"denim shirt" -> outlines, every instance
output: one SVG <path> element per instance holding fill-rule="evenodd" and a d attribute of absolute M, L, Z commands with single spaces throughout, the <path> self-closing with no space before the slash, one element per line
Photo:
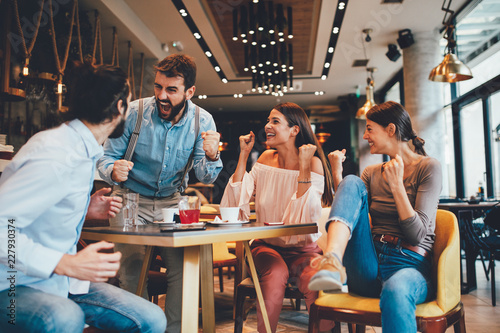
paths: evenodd
<path fill-rule="evenodd" d="M 41 132 L 32 137 L 19 151 L 5 169 L 0 179 L 0 291 L 12 288 L 10 282 L 17 286 L 27 286 L 64 297 L 68 296 L 70 278 L 52 273 L 64 254 L 75 254 L 90 198 L 90 193 L 93 184 L 96 161 L 102 156 L 103 150 L 87 127 L 80 120 L 73 120 L 54 129 Z M 6 279 L 11 276 L 15 277 L 12 281 Z M 12 245 L 9 250 L 8 244 Z"/>
<path fill-rule="evenodd" d="M 194 119 L 196 106 L 191 101 L 187 101 L 183 116 L 175 125 L 163 119 L 158 115 L 157 104 L 154 96 L 144 99 L 143 121 L 135 150 L 131 160 L 135 164 L 124 183 L 125 187 L 144 196 L 153 197 L 167 197 L 178 191 L 182 191 L 187 187 L 188 175 L 187 173 L 185 179 L 181 179 L 193 147 L 195 144 L 194 162 L 193 166 L 197 179 L 206 184 L 214 182 L 222 168 L 222 163 L 220 159 L 213 162 L 208 160 L 205 155 L 201 133 L 210 130 L 216 131 L 216 127 L 212 117 L 208 112 L 200 108 L 200 126 L 198 135 L 195 139 L 195 132 Z M 116 184 L 111 177 L 114 162 L 123 158 L 135 126 L 138 113 L 139 99 L 130 104 L 129 114 L 126 120 L 124 135 L 116 139 L 108 139 L 104 146 L 104 156 L 99 160 L 97 165 L 100 176 L 109 184 Z"/>

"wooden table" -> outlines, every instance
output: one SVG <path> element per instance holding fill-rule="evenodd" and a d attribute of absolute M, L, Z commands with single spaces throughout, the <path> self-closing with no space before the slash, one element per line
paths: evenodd
<path fill-rule="evenodd" d="M 475 204 L 470 204 L 467 202 L 461 202 L 439 203 L 438 208 L 450 211 L 456 215 L 459 224 L 461 243 L 460 241 L 461 249 L 465 252 L 466 270 L 466 282 L 463 278 L 462 259 L 460 262 L 461 267 L 460 271 L 461 275 L 462 294 L 466 294 L 476 289 L 477 285 L 475 262 L 478 254 L 477 250 L 469 247 L 467 242 L 465 241 L 467 236 L 464 230 L 464 219 L 469 219 L 472 221 L 475 217 L 479 217 L 483 215 L 485 211 L 491 208 L 499 202 L 497 201 L 488 201 L 486 202 L 482 202 Z"/>
<path fill-rule="evenodd" d="M 259 302 L 266 325 L 267 331 L 271 332 L 257 274 L 250 250 L 248 241 L 252 239 L 270 238 L 283 236 L 315 233 L 319 230 L 315 223 L 277 226 L 266 226 L 262 223 L 249 223 L 236 227 L 224 227 L 207 225 L 207 230 L 197 231 L 169 232 L 160 232 L 160 225 L 156 224 L 144 225 L 126 229 L 122 227 L 106 227 L 84 228 L 82 234 L 82 239 L 93 240 L 102 240 L 119 243 L 129 244 L 146 245 L 146 258 L 143 264 L 137 291 L 137 295 L 142 295 L 151 260 L 153 246 L 170 247 L 184 247 L 184 255 L 182 314 L 182 333 L 198 332 L 198 323 L 197 316 L 199 304 L 199 288 L 201 280 L 201 292 L 203 327 L 203 332 L 215 332 L 214 294 L 213 273 L 212 243 L 231 241 L 239 241 L 243 243 L 244 255 L 247 259 Z M 239 269 L 241 272 L 244 261 L 239 257 Z"/>

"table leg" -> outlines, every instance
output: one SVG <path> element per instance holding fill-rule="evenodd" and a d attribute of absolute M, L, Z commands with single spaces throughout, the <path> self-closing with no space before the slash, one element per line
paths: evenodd
<path fill-rule="evenodd" d="M 233 306 L 233 320 L 235 319 L 236 311 L 236 306 L 237 288 L 240 283 L 246 276 L 245 262 L 244 253 L 244 249 L 242 241 L 237 241 L 235 248 L 235 254 L 237 258 L 237 261 L 235 269 L 234 280 Z"/>
<path fill-rule="evenodd" d="M 200 270 L 200 246 L 190 246 L 184 248 L 183 280 L 182 307 L 181 332 L 186 333 L 198 332 L 198 319 Z"/>
<path fill-rule="evenodd" d="M 243 242 L 245 252 L 245 256 L 248 262 L 249 267 L 254 285 L 258 301 L 260 306 L 261 312 L 263 318 L 267 333 L 271 333 L 271 329 L 270 327 L 269 320 L 260 285 L 260 284 L 251 252 L 248 240 Z"/>
<path fill-rule="evenodd" d="M 201 245 L 200 262 L 201 288 L 202 315 L 203 325 L 203 332 L 207 332 L 210 333 L 215 332 L 214 288 L 213 261 L 213 255 L 212 244 L 205 245 Z"/>
<path fill-rule="evenodd" d="M 466 282 L 463 281 L 463 271 L 461 271 L 462 283 L 462 287 L 461 294 L 467 294 L 472 291 L 477 289 L 476 271 L 475 266 L 478 253 L 474 248 L 465 230 L 467 222 L 473 229 L 473 211 L 469 210 L 459 210 L 457 216 L 459 224 L 461 235 L 460 235 L 463 240 L 463 247 L 465 254 L 465 265 L 466 273 L 465 271 Z M 475 232 L 472 229 L 471 232 Z M 461 265 L 461 269 L 464 267 Z"/>
<path fill-rule="evenodd" d="M 153 246 L 146 246 L 145 258 L 144 259 L 142 267 L 136 292 L 136 296 L 137 295 L 141 297 L 144 293 L 144 291 L 148 274 L 152 259 L 153 250 Z"/>

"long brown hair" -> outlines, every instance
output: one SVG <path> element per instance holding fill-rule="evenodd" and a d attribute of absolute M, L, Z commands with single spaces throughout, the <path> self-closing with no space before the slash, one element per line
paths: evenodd
<path fill-rule="evenodd" d="M 289 102 L 287 103 L 282 103 L 277 105 L 273 108 L 284 115 L 288 123 L 288 127 L 298 126 L 300 130 L 295 140 L 295 145 L 297 149 L 305 144 L 313 144 L 317 147 L 315 155 L 320 158 L 323 168 L 325 181 L 324 184 L 324 192 L 322 196 L 322 202 L 324 206 L 331 206 L 333 199 L 332 187 L 333 189 L 333 181 L 326 157 L 314 133 L 313 133 L 311 125 L 305 112 L 301 107 L 294 103 Z"/>

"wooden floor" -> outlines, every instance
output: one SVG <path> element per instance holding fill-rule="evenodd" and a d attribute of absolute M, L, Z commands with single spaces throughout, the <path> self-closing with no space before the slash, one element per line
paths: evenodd
<path fill-rule="evenodd" d="M 478 289 L 466 295 L 462 295 L 462 299 L 465 309 L 466 328 L 468 333 L 493 333 L 500 332 L 500 279 L 497 277 L 500 276 L 499 262 L 497 262 L 496 274 L 497 290 L 497 306 L 493 307 L 491 304 L 490 282 L 486 280 L 484 271 L 479 260 L 476 265 Z M 233 332 L 234 326 L 232 315 L 233 280 L 228 280 L 227 275 L 224 275 L 224 293 L 219 292 L 218 276 L 215 277 L 215 293 L 216 327 L 218 333 L 228 333 Z M 298 333 L 307 332 L 308 315 L 303 301 L 301 311 L 294 311 L 289 300 L 284 301 L 277 332 Z M 254 305 L 251 309 L 245 322 L 243 332 L 248 333 L 257 332 L 257 321 L 255 308 Z M 368 327 L 366 332 L 381 332 L 381 329 L 377 327 Z M 453 328 L 449 328 L 446 333 L 453 332 Z M 347 326 L 341 330 L 347 333 Z M 163 300 L 160 296 L 160 307 L 162 304 Z"/>

